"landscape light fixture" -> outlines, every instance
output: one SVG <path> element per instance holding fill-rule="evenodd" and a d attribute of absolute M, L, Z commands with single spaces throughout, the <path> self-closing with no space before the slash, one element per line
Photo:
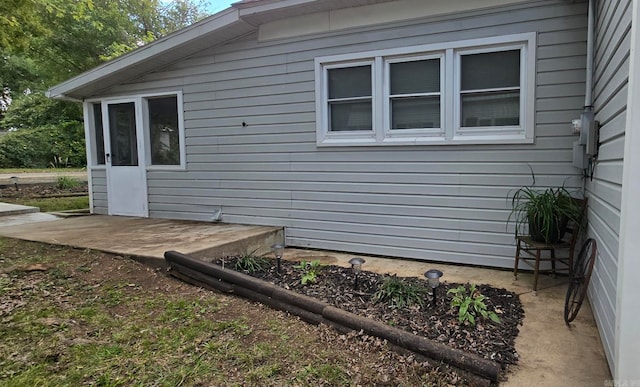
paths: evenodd
<path fill-rule="evenodd" d="M 19 188 L 18 183 L 19 177 L 17 176 L 11 176 L 10 179 L 14 185 L 16 191 L 19 191 Z"/>
<path fill-rule="evenodd" d="M 277 264 L 277 273 L 280 274 L 281 272 L 281 258 L 282 258 L 285 246 L 284 244 L 275 244 L 271 246 L 272 251 L 276 258 Z"/>
<path fill-rule="evenodd" d="M 362 265 L 366 262 L 363 258 L 357 257 L 355 257 L 349 260 L 349 264 L 351 264 L 352 269 L 354 272 L 355 277 L 354 284 L 354 289 L 358 289 L 358 276 L 362 268 Z"/>
<path fill-rule="evenodd" d="M 432 297 L 433 303 L 435 306 L 436 302 L 436 288 L 439 287 L 440 283 L 440 279 L 443 275 L 443 272 L 439 270 L 435 269 L 431 269 L 424 273 L 424 275 L 428 281 L 429 286 L 432 288 Z"/>

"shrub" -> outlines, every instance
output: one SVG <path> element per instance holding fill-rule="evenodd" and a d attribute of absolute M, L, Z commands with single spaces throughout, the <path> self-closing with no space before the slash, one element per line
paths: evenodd
<path fill-rule="evenodd" d="M 299 264 L 294 266 L 294 268 L 303 270 L 303 274 L 301 280 L 301 284 L 305 285 L 308 283 L 315 283 L 317 276 L 322 268 L 323 266 L 318 259 L 311 262 L 307 262 L 303 261 Z"/>
<path fill-rule="evenodd" d="M 56 183 L 56 187 L 60 189 L 69 189 L 77 187 L 80 184 L 79 181 L 71 177 L 67 176 L 59 176 Z"/>
<path fill-rule="evenodd" d="M 269 265 L 269 261 L 267 259 L 249 254 L 245 254 L 245 255 L 238 257 L 235 263 L 235 270 L 248 272 L 253 273 L 262 271 Z"/>
<path fill-rule="evenodd" d="M 47 168 L 51 163 L 60 164 L 60 160 L 64 160 L 64 166 L 82 167 L 86 165 L 86 156 L 82 115 L 79 105 L 67 102 L 50 100 L 38 92 L 15 99 L 0 123 L 0 127 L 15 130 L 4 135 L 0 139 L 0 168 Z"/>
<path fill-rule="evenodd" d="M 487 305 L 483 301 L 487 298 L 478 291 L 475 284 L 472 284 L 468 290 L 465 285 L 460 285 L 459 287 L 449 290 L 446 294 L 453 294 L 453 298 L 451 302 L 451 308 L 458 308 L 458 318 L 460 323 L 464 323 L 468 322 L 472 325 L 475 326 L 478 314 L 484 318 L 488 318 L 497 323 L 501 321 L 494 311 L 488 311 Z"/>
<path fill-rule="evenodd" d="M 418 284 L 409 281 L 405 279 L 400 279 L 395 275 L 385 278 L 373 296 L 374 302 L 386 302 L 390 308 L 399 309 L 415 304 L 422 306 L 424 305 L 426 295 L 428 294 L 427 288 Z"/>

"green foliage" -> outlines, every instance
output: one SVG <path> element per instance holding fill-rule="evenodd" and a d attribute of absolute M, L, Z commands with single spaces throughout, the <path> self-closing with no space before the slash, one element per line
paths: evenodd
<path fill-rule="evenodd" d="M 395 275 L 385 277 L 373 296 L 373 302 L 386 302 L 390 308 L 399 309 L 415 304 L 422 306 L 428 293 L 427 288 L 418 284 L 414 283 L 402 278 L 399 278 Z"/>
<path fill-rule="evenodd" d="M 66 176 L 59 176 L 56 183 L 56 187 L 60 189 L 69 189 L 77 187 L 80 184 L 79 181 L 72 177 Z"/>
<path fill-rule="evenodd" d="M 532 234 L 535 240 L 539 239 L 546 243 L 555 242 L 558 237 L 562 238 L 561 231 L 564 221 L 568 220 L 579 223 L 581 215 L 581 208 L 565 187 L 553 187 L 540 190 L 530 187 L 522 187 L 516 191 L 512 197 L 512 210 L 508 222 L 514 215 L 516 219 L 516 231 L 522 234 L 525 223 L 529 226 L 530 233 L 533 225 L 539 235 Z"/>
<path fill-rule="evenodd" d="M 488 318 L 496 323 L 500 323 L 500 320 L 496 313 L 492 311 L 488 311 L 487 305 L 483 301 L 487 298 L 477 290 L 475 284 L 471 284 L 469 289 L 464 285 L 449 290 L 446 294 L 453 294 L 451 305 L 452 308 L 458 308 L 458 318 L 460 323 L 464 323 L 468 322 L 474 326 L 478 317 Z"/>
<path fill-rule="evenodd" d="M 294 266 L 294 268 L 302 270 L 303 274 L 301 280 L 302 285 L 305 285 L 309 283 L 315 283 L 317 277 L 323 266 L 318 259 L 311 262 L 307 262 L 303 261 L 299 264 Z"/>
<path fill-rule="evenodd" d="M 41 92 L 34 92 L 15 99 L 2 121 L 2 127 L 16 129 L 27 129 L 56 124 L 63 124 L 68 122 L 72 122 L 83 125 L 83 115 L 81 105 L 67 101 L 55 100 L 48 98 Z"/>
<path fill-rule="evenodd" d="M 158 0 L 133 0 L 123 1 L 101 0 L 8 0 L 0 2 L 0 121 L 0 129 L 27 130 L 50 133 L 51 139 L 43 133 L 30 133 L 18 138 L 3 139 L 0 145 L 0 167 L 30 167 L 45 166 L 54 161 L 54 156 L 72 166 L 84 166 L 84 136 L 82 132 L 82 117 L 80 104 L 48 100 L 41 92 L 52 85 L 75 76 L 96 66 L 206 17 L 203 0 L 185 0 L 166 2 Z M 50 151 L 43 145 L 49 140 Z"/>
<path fill-rule="evenodd" d="M 48 198 L 21 200 L 15 200 L 3 199 L 6 201 L 17 204 L 36 207 L 40 208 L 40 211 L 45 212 L 50 212 L 74 210 L 87 209 L 89 208 L 89 196 L 81 196 L 79 197 L 70 197 Z"/>
<path fill-rule="evenodd" d="M 33 93 L 16 101 L 7 112 L 0 126 L 17 129 L 0 137 L 0 168 L 23 168 L 46 167 L 57 161 L 65 160 L 65 166 L 81 167 L 86 165 L 86 154 L 84 140 L 84 132 L 81 109 L 76 104 L 48 99 L 42 93 Z"/>
<path fill-rule="evenodd" d="M 237 258 L 235 265 L 235 270 L 241 271 L 245 271 L 251 273 L 259 272 L 264 270 L 269 265 L 269 261 L 264 258 L 255 256 L 251 254 L 246 254 Z"/>

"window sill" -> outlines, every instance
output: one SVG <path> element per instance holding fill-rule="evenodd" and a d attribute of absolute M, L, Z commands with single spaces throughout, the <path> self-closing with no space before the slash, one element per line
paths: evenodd
<path fill-rule="evenodd" d="M 443 136 L 405 137 L 387 137 L 378 142 L 374 139 L 350 139 L 346 138 L 336 139 L 327 139 L 317 143 L 317 147 L 361 146 L 386 146 L 431 145 L 435 146 L 446 145 L 490 145 L 494 144 L 498 145 L 519 144 L 534 144 L 534 138 L 526 138 L 521 135 L 507 136 L 466 136 L 456 136 L 451 139 L 447 139 Z"/>
<path fill-rule="evenodd" d="M 147 165 L 146 170 L 150 172 L 157 171 L 186 171 L 186 165 L 156 165 L 154 166 L 148 166 Z"/>

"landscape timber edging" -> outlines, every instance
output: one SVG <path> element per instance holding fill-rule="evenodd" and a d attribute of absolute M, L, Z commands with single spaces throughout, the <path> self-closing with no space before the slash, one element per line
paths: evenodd
<path fill-rule="evenodd" d="M 291 291 L 257 278 L 174 251 L 167 251 L 164 255 L 167 263 L 171 269 L 170 273 L 180 279 L 205 287 L 212 287 L 223 292 L 232 293 L 263 303 L 277 309 L 289 312 L 313 324 L 324 323 L 341 331 L 350 330 L 362 331 L 368 335 L 375 336 L 408 350 L 462 369 L 494 382 L 498 381 L 501 367 L 498 363 L 461 350 L 452 348 L 424 337 L 342 310 L 322 301 Z"/>

